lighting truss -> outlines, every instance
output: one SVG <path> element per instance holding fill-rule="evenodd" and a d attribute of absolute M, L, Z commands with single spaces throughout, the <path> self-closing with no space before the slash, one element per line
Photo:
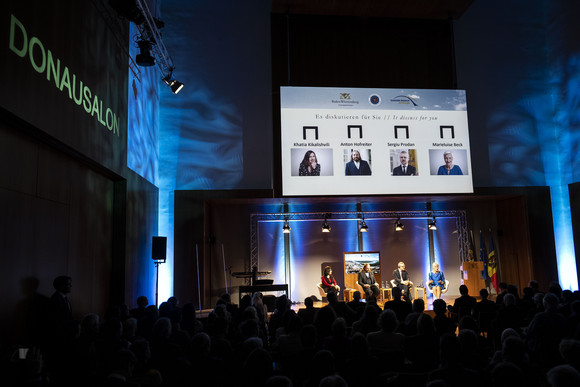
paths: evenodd
<path fill-rule="evenodd" d="M 303 212 L 257 213 L 251 214 L 250 219 L 250 260 L 245 270 L 251 271 L 253 267 L 257 267 L 259 262 L 258 253 L 258 224 L 261 222 L 277 222 L 287 220 L 301 221 L 332 219 L 333 221 L 352 220 L 356 220 L 360 219 L 361 211 L 327 212 Z M 427 219 L 431 220 L 433 217 L 444 218 L 455 218 L 457 231 L 459 257 L 462 262 L 468 260 L 469 248 L 469 242 L 465 210 L 449 210 L 435 211 L 431 210 L 419 211 L 375 211 L 363 212 L 365 220 L 371 219 L 386 220 L 409 219 Z"/>
<path fill-rule="evenodd" d="M 146 0 L 136 0 L 136 4 L 144 17 L 144 22 L 139 24 L 135 23 L 139 31 L 140 39 L 149 41 L 151 44 L 151 52 L 153 52 L 158 67 L 162 74 L 162 79 L 172 79 L 173 75 L 174 65 L 172 60 L 164 44 L 156 22 L 147 5 Z"/>

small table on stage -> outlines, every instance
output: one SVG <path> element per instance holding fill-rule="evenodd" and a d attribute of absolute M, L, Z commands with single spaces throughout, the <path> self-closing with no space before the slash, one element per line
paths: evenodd
<path fill-rule="evenodd" d="M 392 301 L 393 299 L 392 292 L 392 288 L 381 288 L 380 290 L 380 294 L 382 298 L 383 302 Z"/>
<path fill-rule="evenodd" d="M 257 285 L 243 286 L 239 286 L 239 301 L 241 304 L 242 295 L 245 293 L 250 293 L 272 291 L 284 291 L 288 297 L 288 284 L 272 284 L 270 285 Z"/>
<path fill-rule="evenodd" d="M 414 299 L 423 298 L 425 306 L 425 309 L 427 306 L 427 289 L 424 287 L 414 287 Z M 419 293 L 422 292 L 421 296 L 420 297 Z"/>
<path fill-rule="evenodd" d="M 393 300 L 392 299 L 392 289 L 390 288 L 380 288 L 379 291 L 379 295 L 378 300 L 382 300 L 384 302 Z M 353 289 L 345 289 L 343 292 L 345 302 L 349 302 L 353 300 L 353 293 L 357 290 Z"/>

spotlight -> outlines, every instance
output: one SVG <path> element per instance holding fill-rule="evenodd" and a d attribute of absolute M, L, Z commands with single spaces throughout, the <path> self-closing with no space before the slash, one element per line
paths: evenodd
<path fill-rule="evenodd" d="M 139 40 L 137 43 L 141 52 L 136 56 L 136 63 L 140 66 L 149 67 L 155 65 L 155 58 L 150 54 L 151 47 L 151 43 L 146 40 Z"/>
<path fill-rule="evenodd" d="M 327 233 L 331 231 L 331 227 L 330 226 L 327 222 L 327 218 L 326 215 L 322 226 L 322 232 Z"/>
<path fill-rule="evenodd" d="M 291 230 L 290 226 L 289 225 L 288 220 L 285 220 L 285 222 L 283 228 L 283 230 L 282 228 L 284 234 L 290 234 Z"/>
<path fill-rule="evenodd" d="M 359 231 L 362 232 L 366 232 L 368 231 L 368 227 L 363 217 L 361 224 L 360 223 L 360 227 Z"/>
<path fill-rule="evenodd" d="M 173 93 L 176 94 L 184 87 L 184 84 L 176 80 L 173 80 L 170 85 L 170 87 Z"/>
<path fill-rule="evenodd" d="M 174 94 L 176 94 L 183 88 L 184 84 L 174 79 L 172 75 L 172 72 L 168 73 L 165 77 L 161 79 L 169 86 Z"/>
<path fill-rule="evenodd" d="M 395 231 L 403 231 L 404 227 L 404 226 L 400 221 L 400 217 L 395 223 Z"/>
<path fill-rule="evenodd" d="M 430 221 L 429 221 L 428 225 L 428 229 L 433 231 L 436 230 L 437 230 L 436 221 L 435 217 L 432 217 L 434 218 Z"/>

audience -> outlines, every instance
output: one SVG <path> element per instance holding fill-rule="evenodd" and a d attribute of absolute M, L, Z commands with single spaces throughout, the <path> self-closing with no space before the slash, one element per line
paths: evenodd
<path fill-rule="evenodd" d="M 357 319 L 361 317 L 363 312 L 366 305 L 365 303 L 361 301 L 361 292 L 357 290 L 357 291 L 353 292 L 353 300 L 347 302 L 347 306 L 354 311 L 355 311 Z"/>
<path fill-rule="evenodd" d="M 461 296 L 455 300 L 451 309 L 454 318 L 456 322 L 457 322 L 466 316 L 470 316 L 474 307 L 475 307 L 477 302 L 476 299 L 468 294 L 468 289 L 466 285 L 460 285 L 459 290 Z"/>
<path fill-rule="evenodd" d="M 395 287 L 392 290 L 392 294 L 393 300 L 385 302 L 384 307 L 385 310 L 389 309 L 393 310 L 399 322 L 404 322 L 408 314 L 412 313 L 412 303 L 406 299 L 403 295 L 401 288 Z"/>
<path fill-rule="evenodd" d="M 306 297 L 304 300 L 304 304 L 305 308 L 303 308 L 299 309 L 298 314 L 302 320 L 304 324 L 312 324 L 314 320 L 314 317 L 318 309 L 314 307 L 314 301 L 312 297 Z"/>
<path fill-rule="evenodd" d="M 174 297 L 161 304 L 160 311 L 144 297 L 137 298 L 137 307 L 129 311 L 125 306 L 111 306 L 102 320 L 96 313 L 87 314 L 81 321 L 73 321 L 66 296 L 70 289 L 70 277 L 61 277 L 56 282 L 51 309 L 46 309 L 44 337 L 38 337 L 26 355 L 7 357 L 1 369 L 7 386 L 46 386 L 75 385 L 98 386 L 234 386 L 361 387 L 371 384 L 394 386 L 507 386 L 524 385 L 534 387 L 580 385 L 580 293 L 563 290 L 554 282 L 544 295 L 535 281 L 531 281 L 520 299 L 515 286 L 505 284 L 500 303 L 490 302 L 487 290 L 480 290 L 481 301 L 475 303 L 465 287 L 460 288 L 462 295 L 451 309 L 458 317 L 457 323 L 451 318 L 445 300 L 439 299 L 433 301 L 434 319 L 420 299 L 414 301 L 411 313 L 409 304 L 399 301 L 385 304 L 383 311 L 374 299 L 346 304 L 330 295 L 327 307 L 315 308 L 312 298 L 305 299 L 305 307 L 295 311 L 286 295 L 276 298 L 274 313 L 268 313 L 261 296 L 247 297 L 239 307 L 232 304 L 229 295 L 221 295 L 213 309 L 203 321 L 197 318 L 194 304 L 188 303 L 181 308 Z M 492 315 L 493 323 L 483 322 Z"/>
<path fill-rule="evenodd" d="M 562 360 L 559 351 L 559 345 L 564 333 L 565 317 L 558 312 L 559 297 L 552 293 L 547 293 L 543 299 L 543 303 L 545 311 L 537 314 L 536 315 L 525 330 L 524 335 L 533 361 L 545 368 L 549 368 L 554 366 L 560 364 Z"/>
<path fill-rule="evenodd" d="M 399 323 L 396 315 L 394 311 L 390 309 L 386 309 L 379 315 L 378 323 L 380 330 L 373 332 L 367 334 L 367 339 L 369 354 L 373 355 L 379 359 L 378 364 L 383 371 L 400 369 L 403 365 L 404 361 L 405 347 L 405 335 L 395 332 Z"/>
<path fill-rule="evenodd" d="M 437 299 L 433 301 L 433 309 L 435 316 L 433 320 L 435 327 L 436 332 L 439 337 L 446 333 L 455 334 L 457 326 L 455 322 L 447 315 L 447 306 L 446 302 L 442 299 Z"/>

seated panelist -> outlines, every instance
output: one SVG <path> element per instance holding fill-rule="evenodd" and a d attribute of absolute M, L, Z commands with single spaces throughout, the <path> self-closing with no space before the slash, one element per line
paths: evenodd
<path fill-rule="evenodd" d="M 394 270 L 393 275 L 394 281 L 396 286 L 402 290 L 403 295 L 407 300 L 411 300 L 410 293 L 410 288 L 414 285 L 410 280 L 408 273 L 405 269 L 405 263 L 401 261 L 398 264 L 398 268 Z"/>
<path fill-rule="evenodd" d="M 365 263 L 362 269 L 358 274 L 358 283 L 363 289 L 368 299 L 371 296 L 378 297 L 380 291 L 379 286 L 375 279 L 374 274 L 371 269 L 369 263 Z"/>
<path fill-rule="evenodd" d="M 440 299 L 442 292 L 445 288 L 445 277 L 442 271 L 440 271 L 439 265 L 437 262 L 433 262 L 432 266 L 432 270 L 429 274 L 428 285 L 436 299 Z"/>
<path fill-rule="evenodd" d="M 325 293 L 329 293 L 330 291 L 339 292 L 340 288 L 337 284 L 336 280 L 332 274 L 332 270 L 330 266 L 326 266 L 323 271 L 323 275 L 321 278 L 321 286 Z"/>

